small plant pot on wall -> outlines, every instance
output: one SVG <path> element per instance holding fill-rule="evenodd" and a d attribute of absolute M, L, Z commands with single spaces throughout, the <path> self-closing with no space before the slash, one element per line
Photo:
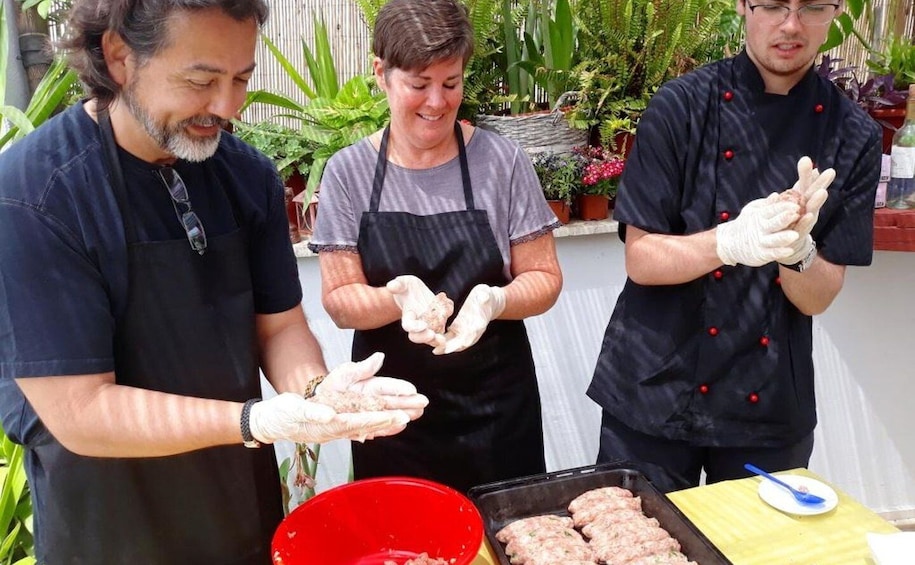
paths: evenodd
<path fill-rule="evenodd" d="M 608 218 L 609 214 L 609 197 L 602 195 L 583 194 L 578 196 L 578 211 L 579 217 L 583 220 L 602 220 Z"/>
<path fill-rule="evenodd" d="M 568 202 L 560 200 L 547 200 L 548 204 L 559 221 L 563 224 L 569 223 L 571 216 L 571 207 Z"/>

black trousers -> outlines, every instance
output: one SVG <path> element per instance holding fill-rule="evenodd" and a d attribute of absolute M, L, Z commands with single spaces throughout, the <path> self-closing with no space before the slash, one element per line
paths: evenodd
<path fill-rule="evenodd" d="M 707 484 L 725 480 L 743 478 L 752 475 L 742 467 L 748 462 L 770 472 L 807 467 L 813 448 L 813 432 L 795 444 L 777 448 L 765 447 L 758 448 L 750 447 L 728 448 L 693 446 L 685 442 L 655 437 L 638 432 L 624 425 L 604 411 L 602 418 L 600 444 L 597 463 L 627 461 L 644 474 L 656 488 L 665 493 L 699 485 L 701 470 L 705 470 Z"/>

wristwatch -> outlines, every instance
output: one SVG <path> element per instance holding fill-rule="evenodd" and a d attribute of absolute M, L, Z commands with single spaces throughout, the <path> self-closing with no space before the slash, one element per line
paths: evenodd
<path fill-rule="evenodd" d="M 782 264 L 787 268 L 795 271 L 801 273 L 805 271 L 810 267 L 817 255 L 817 249 L 814 242 L 811 246 L 810 250 L 804 258 L 797 262 L 792 264 Z"/>
<path fill-rule="evenodd" d="M 261 447 L 261 443 L 254 438 L 250 429 L 250 412 L 252 405 L 260 401 L 260 398 L 253 398 L 246 401 L 242 409 L 240 421 L 241 434 L 243 439 L 243 445 L 248 448 L 257 448 Z"/>

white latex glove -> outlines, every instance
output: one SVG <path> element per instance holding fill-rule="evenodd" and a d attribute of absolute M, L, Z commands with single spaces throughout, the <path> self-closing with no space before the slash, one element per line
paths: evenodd
<path fill-rule="evenodd" d="M 367 438 L 391 435 L 402 431 L 411 418 L 404 410 L 396 409 L 372 412 L 337 414 L 331 407 L 307 400 L 302 395 L 294 393 L 284 393 L 257 403 L 251 407 L 249 422 L 252 436 L 261 443 L 271 443 L 283 439 L 299 443 L 322 443 L 338 439 L 348 439 L 362 441 Z M 364 387 L 371 380 L 383 361 L 383 355 L 377 354 L 360 363 L 345 363 L 330 373 L 319 388 L 329 381 L 334 388 L 359 383 Z M 395 390 L 408 390 L 397 384 Z"/>
<path fill-rule="evenodd" d="M 307 400 L 302 395 L 294 393 L 283 393 L 272 398 L 255 403 L 251 408 L 249 421 L 252 436 L 261 443 L 272 443 L 278 440 L 288 440 L 299 443 L 322 443 L 338 439 L 351 439 L 358 440 L 379 435 L 384 431 L 399 427 L 403 429 L 409 420 L 408 416 L 400 411 L 367 412 L 350 414 L 338 414 L 330 407 Z"/>
<path fill-rule="evenodd" d="M 408 381 L 391 377 L 375 376 L 384 362 L 384 353 L 377 352 L 360 362 L 347 362 L 334 369 L 316 389 L 316 393 L 322 390 L 347 391 L 382 397 L 388 411 L 402 411 L 412 420 L 419 418 L 429 402 L 428 397 L 417 393 L 416 387 Z"/>
<path fill-rule="evenodd" d="M 799 219 L 799 207 L 797 203 L 778 200 L 778 193 L 772 193 L 768 197 L 754 200 L 745 205 L 736 219 L 718 226 L 716 232 L 716 248 L 718 256 L 725 265 L 741 264 L 754 267 L 761 266 L 773 261 L 782 260 L 793 253 L 792 245 L 798 240 L 798 233 L 787 228 Z"/>
<path fill-rule="evenodd" d="M 453 353 L 467 349 L 478 341 L 491 321 L 499 316 L 505 308 L 505 294 L 503 288 L 479 284 L 472 289 L 463 305 L 452 323 L 444 335 L 445 341 L 434 349 L 433 353 L 437 355 Z"/>
<path fill-rule="evenodd" d="M 810 233 L 817 221 L 819 213 L 828 196 L 827 188 L 831 185 L 836 175 L 834 169 L 828 169 L 821 173 L 813 167 L 811 159 L 805 156 L 798 161 L 798 182 L 790 189 L 800 193 L 805 204 L 805 213 L 792 228 L 800 235 L 798 239 L 792 246 L 792 255 L 778 261 L 784 264 L 795 264 L 807 256 L 814 244 Z"/>
<path fill-rule="evenodd" d="M 440 334 L 435 333 L 421 317 L 435 299 L 435 295 L 418 277 L 411 275 L 402 275 L 393 279 L 386 284 L 386 288 L 391 294 L 402 313 L 401 324 L 403 329 L 407 332 L 409 340 L 414 343 L 436 346 L 444 342 L 444 337 Z"/>

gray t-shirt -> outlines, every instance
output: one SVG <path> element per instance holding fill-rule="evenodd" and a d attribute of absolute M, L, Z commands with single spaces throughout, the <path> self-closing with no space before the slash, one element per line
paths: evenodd
<path fill-rule="evenodd" d="M 560 225 L 547 204 L 529 157 L 515 142 L 478 128 L 466 146 L 472 188 L 476 208 L 486 211 L 505 265 L 504 274 L 510 279 L 510 246 L 532 240 L 548 233 Z M 361 215 L 368 210 L 378 152 L 367 138 L 338 152 L 329 160 L 321 182 L 316 226 L 309 247 L 313 251 L 356 251 Z M 389 162 L 378 211 L 398 211 L 421 215 L 429 215 L 466 209 L 458 156 L 446 163 L 429 169 L 407 169 Z"/>

